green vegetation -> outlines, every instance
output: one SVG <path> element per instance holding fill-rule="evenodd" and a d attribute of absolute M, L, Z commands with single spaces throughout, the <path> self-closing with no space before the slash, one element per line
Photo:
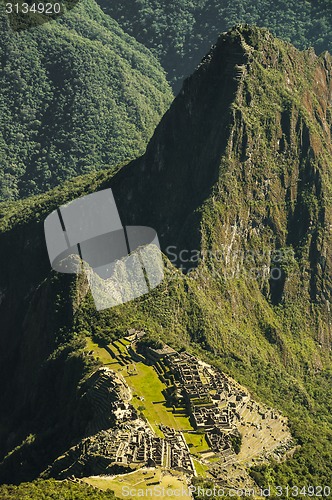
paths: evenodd
<path fill-rule="evenodd" d="M 165 396 L 165 391 L 167 387 L 160 379 L 156 371 L 152 365 L 148 365 L 143 362 L 134 362 L 127 354 L 126 348 L 118 340 L 109 345 L 107 350 L 99 347 L 90 340 L 92 339 L 87 339 L 87 349 L 93 348 L 94 356 L 98 356 L 104 365 L 117 372 L 122 374 L 133 393 L 132 404 L 147 420 L 157 435 L 164 436 L 159 427 L 159 423 L 178 430 L 193 430 L 188 417 L 181 414 L 175 414 L 170 406 L 168 406 Z M 207 446 L 203 435 L 198 438 L 200 444 L 195 440 L 196 451 L 203 451 Z M 127 356 L 125 363 L 121 359 L 121 354 Z M 188 434 L 191 443 L 195 438 Z M 114 357 L 112 358 L 109 351 L 114 353 Z M 199 446 L 203 450 L 198 450 Z"/>
<path fill-rule="evenodd" d="M 226 270 L 221 261 L 206 258 L 197 269 L 185 277 L 168 265 L 164 282 L 147 296 L 106 312 L 109 326 L 116 325 L 118 332 L 124 331 L 128 324 L 142 321 L 169 343 L 179 346 L 183 345 L 222 369 L 251 390 L 256 397 L 283 411 L 289 418 L 293 435 L 301 446 L 289 460 L 263 469 L 263 484 L 330 484 L 332 418 L 330 337 L 328 330 L 329 315 L 323 305 L 329 293 L 330 266 L 321 274 L 318 261 L 313 261 L 313 253 L 320 256 L 319 242 L 326 238 L 330 243 L 330 235 L 324 228 L 329 222 L 331 195 L 331 149 L 326 133 L 315 118 L 321 115 L 329 94 L 318 94 L 312 85 L 316 75 L 326 63 L 331 68 L 331 59 L 315 58 L 311 52 L 300 54 L 289 45 L 273 39 L 266 32 L 245 28 L 241 35 L 235 29 L 232 34 L 236 48 L 242 37 L 248 45 L 256 48 L 251 54 L 250 70 L 231 109 L 236 117 L 232 130 L 234 141 L 221 161 L 219 179 L 209 199 L 200 207 L 201 217 L 202 252 L 206 254 L 228 248 L 231 235 L 235 233 L 234 254 Z M 276 287 L 267 277 L 251 278 L 249 272 L 252 266 L 261 271 L 268 262 L 269 256 L 278 250 L 283 255 L 280 264 L 286 279 Z M 215 75 L 209 72 L 208 62 L 197 75 L 205 92 Z M 193 128 L 185 131 L 180 129 L 178 140 L 182 144 L 197 131 Z M 174 172 L 179 170 L 185 160 L 172 157 L 168 167 L 175 165 Z M 323 185 L 324 197 L 318 194 L 312 171 Z M 203 164 L 193 160 L 189 167 L 198 174 Z M 175 103 L 171 120 L 182 112 L 181 103 Z M 218 105 L 219 89 L 206 98 Z M 241 253 L 254 256 L 253 261 L 239 261 Z M 175 197 L 182 208 L 184 195 L 181 189 Z M 81 306 L 86 318 L 90 307 L 87 302 Z M 200 103 L 203 109 L 210 109 L 201 94 Z M 211 137 L 220 122 L 211 122 Z M 214 142 L 205 143 L 206 150 L 212 149 Z M 222 41 L 215 53 L 222 53 Z M 176 180 L 166 177 L 164 184 Z M 332 122 L 327 114 L 326 127 Z M 196 85 L 194 76 L 190 86 Z"/>
<path fill-rule="evenodd" d="M 86 340 L 86 345 L 85 350 L 91 352 L 89 351 L 93 351 L 93 354 L 98 360 L 101 363 L 106 366 L 113 363 L 112 359 L 107 351 L 94 342 L 93 342 L 91 338 L 87 337 Z"/>
<path fill-rule="evenodd" d="M 327 49 L 332 53 L 332 37 L 331 33 L 332 11 L 330 0 L 283 0 L 276 2 L 272 0 L 257 0 L 249 2 L 245 0 L 170 0 L 166 2 L 159 0 L 135 0 L 131 1 L 115 0 L 98 0 L 99 5 L 129 33 L 155 53 L 166 70 L 169 78 L 175 89 L 179 90 L 182 80 L 192 72 L 220 33 L 228 30 L 236 24 L 249 24 L 267 28 L 278 37 L 291 42 L 301 50 L 313 46 L 318 54 Z"/>
<path fill-rule="evenodd" d="M 216 50 L 191 79 L 183 97 L 176 100 L 149 148 L 149 162 L 139 159 L 111 180 L 111 173 L 102 172 L 65 183 L 64 188 L 14 204 L 1 205 L 0 262 L 4 262 L 0 286 L 3 296 L 0 308 L 2 332 L 0 348 L 2 377 L 11 383 L 0 392 L 1 414 L 0 439 L 8 453 L 15 450 L 0 466 L 0 472 L 16 479 L 34 477 L 72 442 L 74 436 L 84 432 L 84 414 L 77 411 L 77 390 L 87 372 L 97 365 L 83 350 L 87 333 L 104 345 L 126 335 L 128 328 L 146 329 L 176 348 L 184 347 L 217 366 L 250 389 L 255 398 L 279 409 L 288 416 L 293 436 L 299 449 L 283 463 L 272 463 L 253 471 L 260 485 L 330 485 L 332 465 L 332 374 L 330 316 L 332 266 L 330 252 L 332 241 L 329 229 L 331 225 L 331 113 L 327 106 L 329 95 L 328 80 L 332 65 L 330 56 L 316 58 L 312 52 L 300 53 L 289 45 L 273 39 L 266 31 L 246 28 L 232 32 L 219 41 Z M 198 267 L 185 276 L 166 261 L 165 280 L 149 294 L 126 304 L 98 313 L 83 278 L 50 274 L 42 231 L 42 219 L 61 202 L 115 183 L 120 176 L 127 191 L 129 183 L 137 187 L 141 220 L 157 220 L 162 233 L 177 245 L 177 229 L 189 246 L 191 233 L 199 234 L 199 248 L 206 256 Z M 276 284 L 262 273 L 253 279 L 248 274 L 253 263 L 239 260 L 242 252 L 253 257 L 254 266 L 261 270 L 269 267 L 271 251 L 287 254 L 280 264 L 285 278 Z M 248 48 L 248 72 L 236 85 L 228 103 L 225 93 L 233 79 L 233 73 L 224 79 L 223 62 L 243 62 L 244 42 Z M 150 367 L 144 366 L 138 375 L 127 375 L 131 383 L 148 384 Z M 151 392 L 148 401 L 136 401 L 148 412 L 154 412 L 156 395 Z M 208 256 L 223 249 L 230 253 L 228 264 Z M 122 356 L 118 369 L 126 370 Z M 118 341 L 115 347 L 120 355 L 122 348 Z M 24 442 L 31 433 L 37 439 Z M 211 172 L 216 165 L 217 179 Z"/>
<path fill-rule="evenodd" d="M 162 424 L 180 430 L 192 429 L 187 417 L 179 415 L 174 415 L 172 408 L 167 408 L 165 399 L 163 392 L 166 387 L 159 379 L 153 367 L 140 363 L 136 363 L 137 375 L 132 375 L 126 378 L 127 383 L 133 390 L 134 394 L 141 398 L 145 398 L 142 403 L 137 397 L 133 399 L 133 404 L 137 407 L 143 404 L 145 408 L 143 413 L 158 435 L 162 435 L 159 430 L 158 424 Z"/>
<path fill-rule="evenodd" d="M 202 463 L 198 460 L 194 458 L 193 460 L 198 477 L 203 478 L 205 478 L 207 475 L 208 466 Z"/>
<path fill-rule="evenodd" d="M 51 480 L 39 480 L 31 483 L 23 483 L 18 486 L 9 485 L 11 486 L 4 485 L 0 486 L 0 499 L 5 500 L 60 500 L 113 500 L 116 498 L 111 490 L 102 492 L 83 483 L 79 484 L 67 481 L 62 482 Z"/>
<path fill-rule="evenodd" d="M 241 448 L 242 438 L 241 434 L 239 433 L 237 433 L 230 436 L 232 444 L 232 446 L 236 454 L 239 454 Z"/>
<path fill-rule="evenodd" d="M 112 170 L 103 170 L 97 173 L 93 172 L 89 174 L 80 176 L 68 181 L 48 192 L 15 201 L 8 201 L 0 203 L 0 228 L 1 232 L 6 232 L 13 228 L 16 224 L 21 225 L 26 223 L 30 223 L 34 220 L 40 223 L 46 218 L 49 213 L 61 205 L 76 198 L 92 192 L 100 187 L 117 169 Z"/>
<path fill-rule="evenodd" d="M 184 432 L 185 439 L 189 447 L 192 454 L 195 454 L 203 452 L 210 450 L 209 446 L 207 443 L 204 433 L 190 433 L 186 432 L 185 434 Z"/>
<path fill-rule="evenodd" d="M 18 33 L 11 30 L 1 5 L 0 12 L 1 37 L 0 54 L 2 69 L 0 77 L 0 164 L 0 200 L 16 199 L 45 191 L 61 183 L 68 178 L 105 168 L 111 168 L 142 154 L 156 126 L 172 100 L 172 94 L 159 63 L 148 50 L 122 31 L 117 23 L 102 12 L 94 0 L 82 0 L 78 5 L 56 21 L 47 23 L 40 27 Z"/>
<path fill-rule="evenodd" d="M 123 488 L 147 490 L 145 497 L 152 498 L 151 493 L 154 487 L 159 487 L 159 494 L 155 494 L 162 498 L 180 498 L 170 494 L 171 492 L 164 496 L 160 496 L 160 489 L 182 491 L 183 489 L 187 489 L 187 482 L 185 477 L 180 473 L 173 471 L 171 473 L 160 468 L 157 468 L 153 470 L 145 469 L 141 469 L 136 472 L 116 477 L 114 479 L 89 477 L 84 479 L 85 482 L 104 490 L 111 488 L 120 498 L 124 498 L 122 494 Z M 190 495 L 184 495 L 180 497 L 182 499 L 190 498 Z"/>

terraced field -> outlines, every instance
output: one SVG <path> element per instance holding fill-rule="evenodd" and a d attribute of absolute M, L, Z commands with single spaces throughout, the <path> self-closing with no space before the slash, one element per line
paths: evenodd
<path fill-rule="evenodd" d="M 178 430 L 193 430 L 188 418 L 184 416 L 174 414 L 171 408 L 167 408 L 165 398 L 162 392 L 166 389 L 166 385 L 161 382 L 153 367 L 140 362 L 135 364 L 137 372 L 136 376 L 123 373 L 127 383 L 132 388 L 134 397 L 131 403 L 137 408 L 144 407 L 143 413 L 156 433 L 161 436 L 163 435 L 159 429 L 159 423 Z"/>
<path fill-rule="evenodd" d="M 250 460 L 264 452 L 269 453 L 276 447 L 276 443 L 282 442 L 286 439 L 290 439 L 289 430 L 287 426 L 287 420 L 282 417 L 274 418 L 267 418 L 262 416 L 255 406 L 251 411 L 246 410 L 241 415 L 242 420 L 241 424 L 238 428 L 242 436 L 241 450 L 237 458 L 240 462 L 250 462 Z"/>
<path fill-rule="evenodd" d="M 163 392 L 167 386 L 161 381 L 153 367 L 142 362 L 134 362 L 128 353 L 127 346 L 130 343 L 122 339 L 114 342 L 105 348 L 100 347 L 90 339 L 87 339 L 87 350 L 92 350 L 104 365 L 117 372 L 122 374 L 133 393 L 132 403 L 135 408 L 140 410 L 158 436 L 163 437 L 163 433 L 159 430 L 159 423 L 178 430 L 187 431 L 193 430 L 188 418 L 184 415 L 173 413 L 172 408 L 166 407 L 166 400 Z M 185 436 L 189 438 L 188 444 L 192 443 L 193 439 L 192 435 L 186 433 Z M 197 441 L 193 445 L 201 446 Z M 204 449 L 207 445 L 204 438 Z"/>

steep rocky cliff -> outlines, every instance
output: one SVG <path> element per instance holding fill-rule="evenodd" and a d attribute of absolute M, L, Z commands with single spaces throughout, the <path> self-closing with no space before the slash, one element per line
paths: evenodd
<path fill-rule="evenodd" d="M 80 179 L 50 193 L 21 203 L 2 207 L 1 262 L 1 380 L 6 381 L 0 395 L 2 409 L 0 441 L 3 457 L 30 434 L 37 435 L 5 459 L 0 471 L 7 481 L 33 477 L 79 435 L 81 428 L 73 415 L 79 381 L 92 367 L 78 346 L 84 330 L 99 338 L 120 335 L 133 324 L 148 328 L 177 346 L 188 345 L 236 378 L 266 402 L 276 405 L 289 416 L 294 435 L 302 447 L 290 462 L 256 474 L 279 482 L 287 475 L 297 481 L 329 481 L 331 461 L 327 440 L 332 431 L 330 386 L 332 374 L 330 316 L 332 268 L 330 227 L 332 223 L 331 200 L 332 58 L 327 52 L 318 58 L 312 51 L 299 52 L 290 45 L 273 38 L 267 31 L 244 26 L 222 35 L 193 76 L 185 82 L 182 90 L 156 130 L 145 155 L 123 168 L 112 178 L 106 172 Z M 65 201 L 109 186 L 113 188 L 123 223 L 149 225 L 158 231 L 167 262 L 165 281 L 148 296 L 101 313 L 95 312 L 85 281 L 49 273 L 42 221 L 52 210 Z M 39 455 L 30 469 L 32 452 L 47 449 L 45 456 Z M 186 275 L 175 269 L 172 263 L 185 267 Z"/>

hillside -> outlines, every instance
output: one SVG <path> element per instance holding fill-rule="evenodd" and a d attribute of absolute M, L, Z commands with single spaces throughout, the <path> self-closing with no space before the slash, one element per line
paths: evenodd
<path fill-rule="evenodd" d="M 156 130 L 145 155 L 122 168 L 114 177 L 107 171 L 82 177 L 46 194 L 1 206 L 0 260 L 2 264 L 0 315 L 3 333 L 0 339 L 0 377 L 7 382 L 0 394 L 1 415 L 0 439 L 3 461 L 0 466 L 0 480 L 19 482 L 33 479 L 69 448 L 79 441 L 91 415 L 84 403 L 85 381 L 97 363 L 85 350 L 86 336 L 103 343 L 125 336 L 128 328 L 144 329 L 157 340 L 161 338 L 176 349 L 184 348 L 221 369 L 248 389 L 255 398 L 281 411 L 288 417 L 293 438 L 299 447 L 292 458 L 280 463 L 262 464 L 249 471 L 258 485 L 330 485 L 332 420 L 331 379 L 332 375 L 330 313 L 332 271 L 331 248 L 331 127 L 332 59 L 327 52 L 318 57 L 311 51 L 300 52 L 289 44 L 273 38 L 269 31 L 243 26 L 220 36 L 216 45 L 189 79 Z M 43 233 L 43 220 L 56 207 L 71 199 L 110 186 L 113 190 L 123 223 L 148 225 L 157 229 L 165 256 L 165 278 L 162 284 L 148 295 L 127 304 L 97 313 L 84 277 L 51 273 Z M 192 269 L 185 275 L 172 264 Z"/>
<path fill-rule="evenodd" d="M 332 8 L 330 0 L 283 0 L 276 2 L 272 0 L 257 0 L 249 2 L 242 0 L 200 0 L 194 2 L 190 0 L 172 0 L 165 2 L 158 0 L 136 0 L 130 1 L 112 0 L 97 0 L 105 12 L 118 21 L 125 31 L 131 34 L 140 42 L 151 49 L 161 62 L 167 72 L 168 78 L 176 92 L 180 90 L 183 79 L 193 72 L 196 66 L 220 33 L 228 30 L 236 24 L 245 23 L 267 28 L 277 36 L 292 43 L 301 50 L 313 46 L 318 54 L 325 50 L 332 51 L 331 27 L 332 23 Z"/>
<path fill-rule="evenodd" d="M 270 459 L 281 460 L 295 451 L 294 442 L 289 431 L 287 419 L 277 411 L 254 401 L 246 389 L 218 369 L 185 351 L 178 352 L 162 342 L 158 344 L 146 333 L 140 331 L 141 337 L 138 341 L 135 333 L 100 347 L 87 337 L 86 350 L 101 360 L 104 366 L 91 377 L 91 383 L 96 379 L 90 399 L 95 401 L 96 417 L 89 429 L 87 436 L 69 449 L 44 471 L 43 476 L 63 479 L 73 475 L 91 484 L 102 484 L 121 496 L 121 483 L 134 486 L 141 477 L 148 490 L 150 475 L 146 479 L 146 454 L 153 460 L 155 481 L 164 484 L 170 480 L 177 470 L 176 480 L 184 486 L 197 475 L 210 480 L 215 478 L 233 488 L 255 488 L 255 483 L 247 472 L 254 466 Z M 115 386 L 119 388 L 118 395 L 114 390 Z M 114 472 L 121 475 L 113 478 Z"/>
<path fill-rule="evenodd" d="M 113 167 L 142 154 L 155 127 L 171 102 L 172 94 L 162 69 L 151 53 L 132 38 L 124 33 L 116 22 L 105 15 L 93 0 L 84 0 L 59 19 L 36 28 L 19 32 L 12 31 L 8 20 L 2 10 L 0 14 L 1 37 L 0 44 L 1 71 L 0 78 L 0 164 L 0 200 L 15 199 L 45 191 L 74 176 L 108 167 Z"/>
<path fill-rule="evenodd" d="M 42 498 L 45 500 L 51 500 L 61 498 L 61 500 L 83 500 L 87 499 L 94 500 L 114 500 L 115 496 L 110 492 L 101 492 L 90 487 L 79 484 L 75 484 L 68 482 L 61 483 L 52 480 L 44 481 L 39 480 L 33 483 L 24 483 L 19 486 L 0 486 L 0 497 L 9 500 L 31 500 L 36 500 Z"/>

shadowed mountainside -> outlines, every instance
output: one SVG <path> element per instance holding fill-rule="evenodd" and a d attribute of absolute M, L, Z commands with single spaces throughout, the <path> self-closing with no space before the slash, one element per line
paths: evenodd
<path fill-rule="evenodd" d="M 312 51 L 300 52 L 290 45 L 273 38 L 267 31 L 244 26 L 222 35 L 193 76 L 186 81 L 182 90 L 156 130 L 145 155 L 123 168 L 113 177 L 107 172 L 82 177 L 44 195 L 1 207 L 0 257 L 2 262 L 0 315 L 2 327 L 0 377 L 8 381 L 0 395 L 2 409 L 0 440 L 3 456 L 18 446 L 0 465 L 1 480 L 21 481 L 35 476 L 79 436 L 80 426 L 74 409 L 79 379 L 93 368 L 90 360 L 83 356 L 81 345 L 87 332 L 102 341 L 126 334 L 126 329 L 134 325 L 147 329 L 178 347 L 185 346 L 219 366 L 269 404 L 278 406 L 289 416 L 294 437 L 301 447 L 291 460 L 255 471 L 260 484 L 287 482 L 329 482 L 331 459 L 328 437 L 332 433 L 330 384 L 332 371 L 330 317 L 331 285 L 331 126 L 332 60 L 327 52 L 318 58 Z M 202 261 L 184 264 L 194 268 L 185 276 L 167 261 L 165 281 L 150 294 L 127 304 L 99 313 L 95 310 L 84 278 L 50 274 L 43 234 L 43 219 L 55 208 L 66 201 L 109 186 L 113 189 L 124 224 L 150 225 L 158 230 L 164 253 L 170 257 L 169 246 L 202 253 Z M 38 437 L 19 446 L 31 432 Z M 277 278 L 270 272 L 277 269 Z"/>

